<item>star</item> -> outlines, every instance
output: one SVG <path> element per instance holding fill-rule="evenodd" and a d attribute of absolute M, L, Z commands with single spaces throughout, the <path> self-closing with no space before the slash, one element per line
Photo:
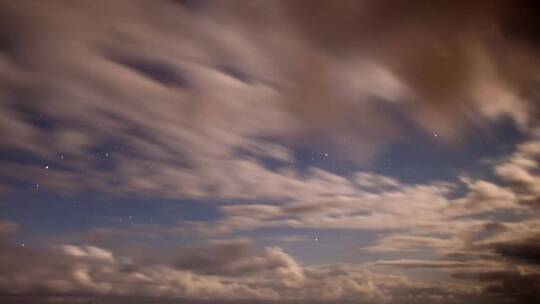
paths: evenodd
<path fill-rule="evenodd" d="M 315 242 L 319 242 L 320 238 L 319 240 L 319 237 L 315 237 L 314 240 Z"/>
<path fill-rule="evenodd" d="M 45 169 L 47 169 L 48 171 L 49 167 L 48 164 L 47 166 L 46 164 Z"/>

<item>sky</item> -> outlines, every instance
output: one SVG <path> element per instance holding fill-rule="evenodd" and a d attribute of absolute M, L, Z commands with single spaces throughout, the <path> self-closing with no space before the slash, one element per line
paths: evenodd
<path fill-rule="evenodd" d="M 540 7 L 537 1 L 341 0 L 252 0 L 82 0 L 0 1 L 0 303 L 164 303 L 269 303 L 348 303 L 369 304 L 392 303 L 532 303 L 540 299 Z"/>

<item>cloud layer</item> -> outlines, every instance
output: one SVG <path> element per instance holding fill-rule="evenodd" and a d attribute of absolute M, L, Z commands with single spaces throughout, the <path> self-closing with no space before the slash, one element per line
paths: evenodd
<path fill-rule="evenodd" d="M 26 180 L 61 191 L 72 192 L 85 188 L 116 193 L 149 193 L 174 197 L 233 197 L 251 187 L 246 180 L 266 181 L 276 174 L 259 162 L 269 157 L 285 164 L 292 158 L 291 148 L 314 141 L 354 160 L 366 161 L 382 148 L 407 135 L 402 130 L 421 130 L 442 135 L 447 142 L 464 133 L 459 130 L 468 125 L 481 125 L 509 116 L 523 129 L 536 119 L 528 85 L 535 80 L 522 65 L 535 66 L 534 47 L 508 14 L 524 8 L 504 9 L 504 4 L 487 1 L 476 4 L 428 4 L 421 2 L 396 4 L 400 9 L 370 1 L 338 5 L 325 1 L 292 4 L 278 1 L 247 5 L 234 1 L 225 3 L 206 1 L 195 8 L 170 1 L 148 2 L 81 2 L 76 4 L 54 1 L 50 3 L 3 3 L 2 65 L 2 147 L 6 152 L 39 159 L 55 170 L 45 171 L 26 162 L 4 164 L 7 179 Z M 239 187 L 226 182 L 229 172 L 238 172 Z"/>
<path fill-rule="evenodd" d="M 224 1 L 0 1 L 0 194 L 34 193 L 64 197 L 102 195 L 111 199 L 142 197 L 189 202 L 196 214 L 202 204 L 216 213 L 215 217 L 187 221 L 90 228 L 45 238 L 46 246 L 25 246 L 16 241 L 17 222 L 0 221 L 0 296 L 11 301 L 130 301 L 131 297 L 165 301 L 220 301 L 410 303 L 466 303 L 529 302 L 537 300 L 540 292 L 539 248 L 540 150 L 538 115 L 539 21 L 536 1 L 477 1 L 473 3 L 436 1 Z M 524 138 L 508 155 L 487 161 L 481 167 L 489 172 L 458 172 L 452 180 L 411 183 L 387 174 L 364 170 L 393 147 L 420 136 L 437 148 L 461 146 L 470 138 L 506 121 Z M 356 262 L 311 264 L 290 253 L 312 241 L 311 232 L 369 234 L 373 240 L 354 243 Z M 347 168 L 325 167 L 302 154 L 311 149 L 323 159 L 341 159 Z M 168 237 L 189 234 L 191 243 L 161 251 Z M 257 232 L 284 231 L 283 235 L 257 236 Z"/>

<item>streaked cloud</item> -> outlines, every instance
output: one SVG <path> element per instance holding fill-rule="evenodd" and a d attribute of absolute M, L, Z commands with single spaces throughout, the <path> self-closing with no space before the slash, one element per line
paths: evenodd
<path fill-rule="evenodd" d="M 540 194 L 538 108 L 539 31 L 538 4 L 533 1 L 453 1 L 211 1 L 1 1 L 0 10 L 0 208 L 8 209 L 26 202 L 55 210 L 55 201 L 72 200 L 78 211 L 53 211 L 58 221 L 42 230 L 33 226 L 43 215 L 25 206 L 0 218 L 0 298 L 34 301 L 129 301 L 149 298 L 156 301 L 265 302 L 465 303 L 530 302 L 538 299 L 540 226 L 538 216 Z M 424 172 L 438 171 L 416 154 L 414 161 L 403 146 L 415 145 L 426 154 L 438 154 L 437 163 L 457 154 L 464 168 L 448 168 L 448 175 L 414 173 L 418 180 L 397 177 L 418 162 Z M 132 214 L 143 213 L 130 202 L 141 198 L 156 206 L 157 220 L 134 221 Z M 508 149 L 499 149 L 497 140 L 483 140 L 497 132 Z M 110 204 L 97 212 L 91 206 L 102 200 Z M 389 155 L 397 155 L 403 167 L 393 167 Z M 90 222 L 85 215 L 93 212 L 98 221 Z M 114 215 L 115 203 L 127 205 Z M 88 199 L 79 208 L 78 198 Z M 173 204 L 189 207 L 176 210 Z"/>

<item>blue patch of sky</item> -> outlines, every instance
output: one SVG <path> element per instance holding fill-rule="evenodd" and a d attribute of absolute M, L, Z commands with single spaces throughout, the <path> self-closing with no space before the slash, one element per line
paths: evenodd
<path fill-rule="evenodd" d="M 94 227 L 125 228 L 132 224 L 153 224 L 168 227 L 174 227 L 183 221 L 205 221 L 217 219 L 218 214 L 215 205 L 208 202 L 197 202 L 186 200 L 176 200 L 153 197 L 141 197 L 137 198 L 113 197 L 107 195 L 88 192 L 73 196 L 64 196 L 43 192 L 14 191 L 3 194 L 0 198 L 2 209 L 0 216 L 0 221 L 11 221 L 21 224 L 21 229 L 18 238 L 27 241 L 49 235 L 61 235 L 72 233 L 83 232 Z"/>
<path fill-rule="evenodd" d="M 59 154 L 55 159 L 46 158 L 45 156 L 18 149 L 10 148 L 7 148 L 0 150 L 0 161 L 3 163 L 17 165 L 36 167 L 43 169 L 43 174 L 46 174 L 46 170 L 61 170 L 74 172 L 74 169 L 64 163 L 67 158 L 66 154 Z M 25 189 L 32 188 L 36 185 L 28 179 L 22 179 L 5 176 L 0 176 L 0 181 L 12 188 Z"/>
<path fill-rule="evenodd" d="M 394 177 L 408 183 L 423 183 L 436 180 L 443 181 L 455 181 L 457 176 L 463 173 L 470 173 L 477 177 L 485 176 L 492 178 L 492 167 L 482 160 L 497 158 L 508 155 L 515 150 L 515 146 L 526 138 L 509 119 L 494 124 L 489 128 L 476 129 L 452 142 L 446 141 L 436 133 L 430 133 L 417 129 L 405 138 L 386 147 L 371 162 L 364 164 L 356 162 L 346 157 L 340 156 L 314 145 L 298 147 L 294 150 L 295 158 L 295 167 L 302 172 L 311 167 L 317 167 L 337 174 L 346 176 L 357 171 L 366 171 Z"/>
<path fill-rule="evenodd" d="M 377 160 L 373 165 L 373 170 L 378 173 L 396 177 L 404 181 L 414 183 L 435 180 L 441 180 L 446 181 L 453 180 L 462 172 L 473 173 L 476 177 L 489 176 L 492 170 L 491 166 L 481 161 L 490 158 L 495 158 L 507 155 L 514 151 L 516 144 L 520 142 L 525 138 L 510 120 L 506 120 L 493 125 L 489 128 L 477 130 L 469 135 L 458 138 L 456 144 L 448 144 L 440 141 L 444 140 L 437 133 L 414 136 L 408 140 L 390 146 Z"/>
<path fill-rule="evenodd" d="M 363 255 L 359 249 L 361 247 L 373 243 L 377 239 L 378 231 L 373 231 L 342 229 L 316 229 L 308 228 L 304 229 L 285 227 L 273 227 L 271 228 L 260 228 L 248 231 L 239 231 L 232 234 L 231 237 L 247 237 L 256 241 L 257 245 L 261 247 L 268 246 L 276 246 L 282 248 L 297 259 L 304 265 L 313 265 L 329 263 L 348 262 L 361 262 L 368 261 L 370 257 Z M 301 241 L 288 242 L 280 241 L 280 238 L 288 236 L 302 237 Z"/>

